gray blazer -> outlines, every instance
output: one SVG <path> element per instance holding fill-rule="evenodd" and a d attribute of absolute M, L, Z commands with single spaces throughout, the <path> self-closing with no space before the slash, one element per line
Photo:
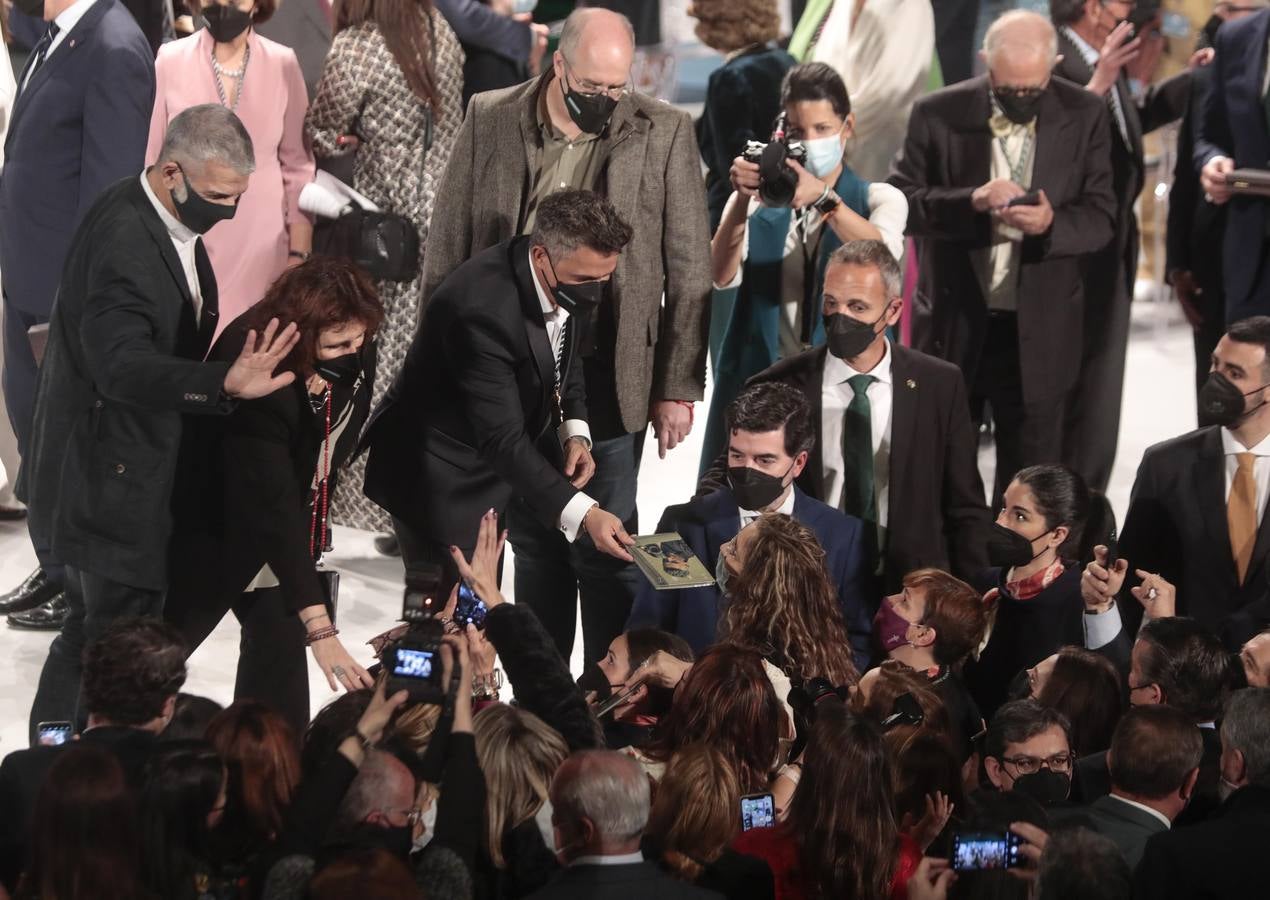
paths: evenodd
<path fill-rule="evenodd" d="M 617 321 L 615 356 L 617 392 L 623 424 L 630 433 L 644 430 L 650 401 L 661 399 L 699 400 L 703 397 L 711 285 L 708 222 L 702 173 L 691 116 L 661 102 L 633 92 L 619 103 L 608 128 L 607 157 L 598 187 L 635 230 L 630 244 L 623 251 L 612 281 L 612 300 Z M 519 234 L 532 181 L 530 166 L 541 140 L 535 112 L 538 87 L 548 74 L 511 88 L 474 95 L 437 194 L 424 258 L 423 305 L 456 266 L 480 251 Z"/>
<path fill-rule="evenodd" d="M 1169 830 L 1161 821 L 1148 813 L 1118 799 L 1111 794 L 1098 799 L 1087 808 L 1086 814 L 1096 830 L 1117 845 L 1131 869 L 1135 869 L 1140 861 L 1147 841 L 1152 835 Z"/>

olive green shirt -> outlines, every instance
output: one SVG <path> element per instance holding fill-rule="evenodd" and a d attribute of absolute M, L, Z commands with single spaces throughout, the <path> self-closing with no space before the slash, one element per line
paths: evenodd
<path fill-rule="evenodd" d="M 534 226 L 538 207 L 543 200 L 554 192 L 565 189 L 594 190 L 598 181 L 608 146 L 601 135 L 581 133 L 571 142 L 552 124 L 546 103 L 546 91 L 553 89 L 554 78 L 546 81 L 538 96 L 537 109 L 537 120 L 542 142 L 535 152 L 534 179 L 528 198 L 521 234 L 529 234 Z"/>

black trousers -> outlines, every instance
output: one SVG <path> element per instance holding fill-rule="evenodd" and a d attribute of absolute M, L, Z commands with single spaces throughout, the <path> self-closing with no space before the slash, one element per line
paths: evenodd
<path fill-rule="evenodd" d="M 205 596 L 187 604 L 174 590 L 169 596 L 165 617 L 182 635 L 191 654 L 204 642 L 228 612 L 232 612 L 240 624 L 241 632 L 234 692 L 234 700 L 251 699 L 263 703 L 284 717 L 295 731 L 297 740 L 302 738 L 309 719 L 309 693 L 305 628 L 296 614 L 286 609 L 280 589 L 275 587 L 211 598 Z"/>
<path fill-rule="evenodd" d="M 970 407 L 977 426 L 983 422 L 985 404 L 991 408 L 996 450 L 996 467 L 992 505 L 999 508 L 1006 488 L 1019 470 L 1030 465 L 1059 462 L 1062 452 L 1065 397 L 1031 398 L 1025 400 L 1020 365 L 1017 317 L 1014 313 L 990 312 L 985 343 L 970 391 Z"/>
<path fill-rule="evenodd" d="M 71 567 L 66 567 L 64 577 L 65 594 L 68 606 L 68 615 L 59 634 L 52 642 L 40 678 L 30 717 L 29 736 L 32 746 L 36 746 L 38 726 L 41 721 L 71 721 L 80 730 L 86 723 L 88 711 L 80 708 L 79 702 L 83 652 L 86 645 L 97 638 L 117 621 L 128 617 L 161 615 L 164 592 L 128 585 Z"/>

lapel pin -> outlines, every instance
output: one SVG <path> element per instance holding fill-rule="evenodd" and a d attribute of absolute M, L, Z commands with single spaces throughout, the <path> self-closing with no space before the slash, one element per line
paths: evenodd
<path fill-rule="evenodd" d="M 76 45 L 76 39 L 73 38 L 69 40 L 68 44 L 69 48 L 74 48 Z"/>
<path fill-rule="evenodd" d="M 910 378 L 906 380 L 906 386 L 910 389 L 916 389 L 917 385 L 916 381 Z"/>

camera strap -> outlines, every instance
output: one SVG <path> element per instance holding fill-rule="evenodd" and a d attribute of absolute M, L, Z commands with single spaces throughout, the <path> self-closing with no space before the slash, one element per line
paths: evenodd
<path fill-rule="evenodd" d="M 324 436 L 322 444 L 322 463 L 318 474 L 319 478 L 316 485 L 311 517 L 310 550 L 311 557 L 320 562 L 322 554 L 327 546 L 328 510 L 329 501 L 328 492 L 330 465 L 330 445 L 333 387 L 328 385 L 324 405 Z M 321 522 L 319 530 L 319 506 Z"/>

